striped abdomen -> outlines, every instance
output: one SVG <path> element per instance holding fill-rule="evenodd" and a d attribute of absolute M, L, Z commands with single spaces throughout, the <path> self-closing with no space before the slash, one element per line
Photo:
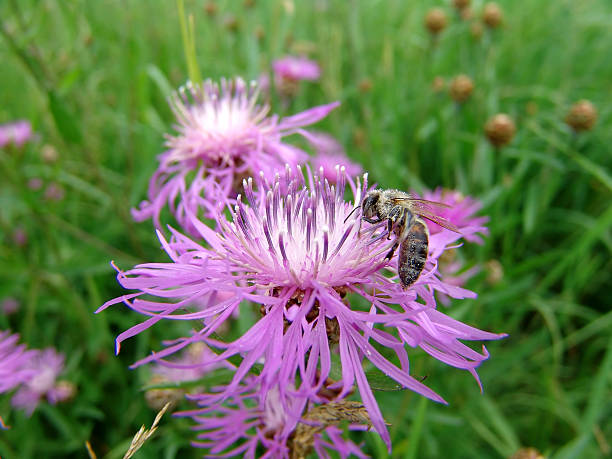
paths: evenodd
<path fill-rule="evenodd" d="M 398 258 L 398 272 L 400 280 L 404 288 L 411 286 L 419 277 L 424 267 L 428 254 L 428 230 L 426 224 L 421 220 L 415 219 L 409 229 L 407 236 L 402 242 L 399 249 Z"/>

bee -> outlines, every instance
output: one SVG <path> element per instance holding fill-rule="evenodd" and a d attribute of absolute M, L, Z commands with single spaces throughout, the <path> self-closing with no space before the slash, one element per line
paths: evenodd
<path fill-rule="evenodd" d="M 362 219 L 370 223 L 379 223 L 387 219 L 388 225 L 388 240 L 393 233 L 396 237 L 394 244 L 385 259 L 390 260 L 399 246 L 398 261 L 398 274 L 402 285 L 405 290 L 417 281 L 424 267 L 428 255 L 429 233 L 425 219 L 429 220 L 443 227 L 455 232 L 460 233 L 459 229 L 445 219 L 435 214 L 431 207 L 447 208 L 451 206 L 442 203 L 421 199 L 403 191 L 392 189 L 384 190 L 376 189 L 367 193 L 361 205 Z"/>

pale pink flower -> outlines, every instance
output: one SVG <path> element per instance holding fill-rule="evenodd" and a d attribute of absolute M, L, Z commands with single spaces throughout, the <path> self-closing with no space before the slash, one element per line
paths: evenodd
<path fill-rule="evenodd" d="M 298 81 L 302 80 L 315 81 L 319 79 L 321 73 L 320 68 L 316 61 L 311 60 L 304 57 L 286 56 L 274 61 L 272 65 L 273 71 L 276 79 Z"/>
<path fill-rule="evenodd" d="M 208 79 L 201 86 L 189 83 L 172 96 L 170 102 L 178 123 L 175 127 L 177 135 L 168 135 L 166 145 L 169 149 L 159 157 L 159 166 L 149 183 L 148 200 L 141 203 L 138 209 L 133 209 L 132 214 L 138 222 L 152 217 L 156 227 L 161 229 L 160 214 L 165 205 L 184 229 L 191 234 L 198 234 L 190 224 L 189 213 L 211 218 L 228 199 L 233 199 L 239 190 L 242 179 L 263 172 L 270 177 L 288 163 L 294 165 L 305 161 L 309 157 L 303 150 L 285 142 L 284 137 L 303 132 L 302 128 L 323 119 L 338 103 L 315 107 L 293 116 L 282 118 L 269 114 L 270 106 L 258 104 L 259 89 L 255 81 L 248 86 L 240 77 L 232 80 L 221 80 L 220 85 Z"/>
<path fill-rule="evenodd" d="M 57 378 L 64 368 L 64 355 L 52 348 L 48 348 L 43 350 L 35 351 L 31 359 L 22 367 L 34 375 L 21 385 L 11 400 L 12 406 L 24 410 L 29 417 L 31 415 L 41 400 L 41 399 L 46 398 L 48 402 L 54 404 L 67 398 L 70 394 L 67 393 L 63 385 L 58 385 Z"/>

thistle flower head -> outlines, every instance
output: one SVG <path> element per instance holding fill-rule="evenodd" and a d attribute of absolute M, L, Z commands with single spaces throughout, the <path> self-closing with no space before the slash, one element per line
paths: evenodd
<path fill-rule="evenodd" d="M 258 104 L 258 87 L 256 83 L 247 84 L 240 78 L 218 82 L 207 80 L 200 85 L 189 83 L 171 97 L 170 102 L 177 120 L 176 134 L 167 136 L 167 151 L 159 157 L 160 166 L 149 182 L 148 200 L 141 203 L 140 208 L 132 211 L 134 218 L 139 221 L 152 217 L 159 228 L 159 214 L 166 203 L 180 224 L 189 232 L 194 233 L 193 228 L 188 226 L 187 212 L 197 214 L 200 207 L 208 218 L 217 210 L 218 203 L 234 196 L 243 178 L 261 171 L 272 176 L 275 170 L 283 168 L 284 164 L 295 164 L 307 160 L 307 153 L 283 141 L 283 137 L 301 131 L 302 127 L 319 121 L 338 105 L 337 103 L 316 107 L 296 115 L 280 119 L 275 115 L 269 115 L 269 106 Z"/>
<path fill-rule="evenodd" d="M 174 230 L 169 241 L 159 234 L 164 249 L 172 262 L 143 264 L 118 275 L 121 286 L 139 291 L 105 303 L 100 310 L 120 301 L 149 318 L 118 336 L 117 344 L 164 319 L 200 321 L 200 329 L 191 336 L 181 338 L 135 365 L 161 359 L 196 341 L 205 340 L 221 352 L 210 364 L 237 356 L 243 358 L 231 381 L 217 396 L 219 401 L 235 395 L 244 377 L 262 362 L 256 378 L 262 392 L 277 386 L 282 398 L 291 396 L 317 403 L 328 401 L 330 392 L 340 398 L 350 393 L 356 384 L 374 427 L 389 445 L 390 439 L 362 364 L 364 358 L 403 387 L 408 388 L 434 400 L 444 402 L 440 396 L 409 374 L 408 347 L 419 347 L 442 362 L 469 371 L 477 378 L 476 367 L 489 356 L 485 349 L 479 354 L 459 340 L 491 340 L 504 336 L 481 331 L 450 318 L 437 310 L 434 293 L 439 291 L 455 298 L 475 297 L 472 292 L 445 283 L 437 275 L 437 258 L 462 235 L 443 229 L 430 236 L 427 263 L 417 282 L 406 290 L 398 283 L 396 256 L 390 261 L 385 257 L 395 240 L 388 235 L 385 222 L 375 225 L 362 223 L 358 209 L 367 186 L 346 176 L 343 169 L 337 168 L 337 185 L 331 185 L 321 177 L 287 165 L 286 171 L 269 181 L 263 173 L 256 188 L 252 179 L 244 182 L 244 199 L 239 196 L 228 220 L 224 214 L 217 215 L 218 231 L 213 231 L 192 215 L 191 222 L 207 245 L 200 244 Z M 225 320 L 249 302 L 254 303 L 262 317 L 236 341 L 224 342 L 213 335 Z M 329 381 L 333 353 L 339 357 L 342 377 L 339 381 Z M 383 356 L 373 343 L 387 347 L 394 356 Z M 344 199 L 347 183 L 355 197 L 352 203 Z M 287 410 L 296 422 L 301 414 Z M 154 298 L 139 298 L 146 294 Z"/>
<path fill-rule="evenodd" d="M 19 309 L 20 305 L 19 301 L 13 297 L 8 297 L 3 299 L 0 303 L 0 313 L 8 316 L 15 313 Z"/>
<path fill-rule="evenodd" d="M 25 120 L 20 120 L 0 125 L 0 149 L 12 143 L 15 147 L 21 148 L 28 140 L 32 138 L 33 134 L 31 124 Z"/>
<path fill-rule="evenodd" d="M 24 369 L 30 370 L 33 374 L 16 392 L 11 401 L 13 407 L 23 409 L 27 415 L 31 415 L 42 398 L 46 397 L 49 402 L 53 404 L 71 397 L 72 393 L 66 390 L 66 385 L 57 383 L 57 378 L 64 368 L 64 355 L 51 348 L 33 352 L 32 358 L 24 365 Z"/>
<path fill-rule="evenodd" d="M 302 80 L 315 81 L 320 78 L 321 71 L 319 66 L 316 61 L 311 60 L 304 57 L 286 56 L 273 62 L 272 66 L 274 74 L 277 79 L 298 81 Z"/>
<path fill-rule="evenodd" d="M 8 331 L 0 331 L 0 393 L 7 392 L 24 383 L 33 377 L 36 372 L 29 364 L 37 351 L 27 350 L 25 344 L 17 345 L 19 337 L 17 334 L 12 334 Z"/>
<path fill-rule="evenodd" d="M 481 235 L 488 235 L 488 230 L 485 225 L 489 218 L 485 216 L 479 216 L 475 215 L 483 208 L 481 202 L 469 196 L 465 196 L 460 191 L 445 189 L 440 187 L 432 191 L 427 190 L 420 196 L 424 199 L 445 204 L 447 208 L 442 208 L 436 211 L 437 215 L 443 218 L 457 227 L 461 229 L 462 236 L 467 242 L 483 243 Z M 444 229 L 432 221 L 426 220 L 430 234 L 436 234 Z"/>

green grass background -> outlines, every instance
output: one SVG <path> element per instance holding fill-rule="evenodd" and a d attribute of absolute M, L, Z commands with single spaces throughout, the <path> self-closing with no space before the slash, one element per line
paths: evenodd
<path fill-rule="evenodd" d="M 414 374 L 428 375 L 427 383 L 451 403 L 441 407 L 408 391 L 376 394 L 393 436 L 393 457 L 507 457 L 522 446 L 533 446 L 552 458 L 610 457 L 612 433 L 612 313 L 610 309 L 612 229 L 612 3 L 606 0 L 500 1 L 505 14 L 503 26 L 475 40 L 447 1 L 254 1 L 217 1 L 217 14 L 208 15 L 203 1 L 186 0 L 185 10 L 194 17 L 198 69 L 204 77 L 242 76 L 255 79 L 275 58 L 307 48 L 322 65 L 321 82 L 306 84 L 291 106 L 274 103 L 273 112 L 286 114 L 338 99 L 343 104 L 316 128 L 332 133 L 381 186 L 402 188 L 451 187 L 482 199 L 491 232 L 484 245 L 460 249 L 469 264 L 502 263 L 504 276 L 497 284 L 486 281 L 486 269 L 467 285 L 480 294 L 479 299 L 458 301 L 445 312 L 487 331 L 510 333 L 510 338 L 488 345 L 492 358 L 481 366 L 484 395 L 470 376 L 415 353 Z M 78 385 L 75 400 L 55 406 L 42 403 L 30 419 L 10 410 L 10 397 L 0 396 L 0 412 L 13 428 L 0 434 L 1 458 L 86 457 L 84 442 L 89 439 L 99 457 L 120 458 L 140 424 L 150 425 L 155 414 L 143 401 L 146 371 L 129 371 L 127 366 L 186 325 L 164 323 L 124 344 L 120 357 L 114 357 L 114 336 L 141 319 L 121 306 L 96 316 L 92 312 L 105 301 L 120 294 L 109 259 L 126 269 L 141 261 L 166 261 L 149 223 L 135 224 L 128 211 L 141 200 L 173 121 L 165 97 L 188 78 L 176 3 L 158 0 L 3 0 L 0 4 L 2 31 L 0 39 L 0 123 L 23 117 L 31 121 L 40 138 L 20 153 L 1 152 L 0 221 L 0 298 L 16 297 L 22 305 L 17 315 L 0 317 L 0 329 L 16 330 L 30 347 L 54 346 L 68 356 L 64 377 Z M 189 421 L 165 417 L 157 434 L 144 447 L 139 457 L 198 457 L 204 452 L 189 447 Z M 485 121 L 496 112 L 510 113 L 519 127 L 512 143 L 498 152 L 491 148 L 482 134 Z M 575 136 L 562 121 L 572 102 L 587 97 L 598 107 L 598 122 L 592 131 Z M 436 75 L 448 79 L 461 72 L 473 78 L 476 87 L 469 101 L 458 107 L 445 92 L 435 94 L 430 85 Z M 424 14 L 433 5 L 444 7 L 450 22 L 435 45 L 423 26 Z M 25 185 L 33 177 L 62 184 L 65 199 L 51 203 Z M 386 449 L 375 433 L 353 435 L 373 457 L 386 457 Z M 60 157 L 50 164 L 41 158 L 42 145 L 53 145 Z M 20 248 L 11 241 L 16 227 L 28 232 L 28 244 Z M 483 2 L 472 1 L 476 19 Z M 364 91 L 361 83 L 367 79 L 372 89 Z"/>

